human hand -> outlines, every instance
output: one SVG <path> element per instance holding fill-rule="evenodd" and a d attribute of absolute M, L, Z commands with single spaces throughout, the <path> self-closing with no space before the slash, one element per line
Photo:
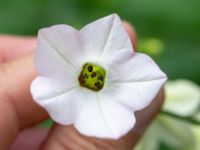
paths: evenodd
<path fill-rule="evenodd" d="M 163 102 L 163 90 L 162 88 L 154 101 L 149 106 L 142 110 L 135 113 L 136 115 L 136 124 L 133 130 L 123 137 L 118 140 L 99 139 L 82 135 L 72 126 L 64 126 L 55 124 L 53 128 L 49 130 L 36 128 L 26 129 L 36 125 L 49 117 L 45 110 L 40 107 L 31 99 L 31 95 L 29 89 L 31 81 L 35 78 L 36 75 L 33 64 L 33 55 L 36 44 L 36 39 L 34 38 L 17 37 L 5 36 L 1 36 L 0 39 L 0 88 L 0 150 L 6 150 L 10 148 L 14 150 L 23 149 L 35 150 L 40 148 L 44 150 L 66 150 L 64 149 L 81 150 L 113 150 L 129 150 L 133 148 L 151 121 L 159 111 Z M 136 46 L 136 35 L 132 28 L 128 23 L 123 23 L 131 39 L 134 46 Z"/>

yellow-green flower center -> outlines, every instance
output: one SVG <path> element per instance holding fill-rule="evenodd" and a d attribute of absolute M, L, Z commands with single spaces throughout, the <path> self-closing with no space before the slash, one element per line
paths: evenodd
<path fill-rule="evenodd" d="M 106 71 L 101 67 L 97 65 L 90 63 L 86 63 L 83 67 L 82 72 L 80 74 L 78 79 L 81 86 L 82 86 L 97 92 L 98 91 L 99 91 L 103 88 L 104 84 L 105 77 L 106 75 Z"/>

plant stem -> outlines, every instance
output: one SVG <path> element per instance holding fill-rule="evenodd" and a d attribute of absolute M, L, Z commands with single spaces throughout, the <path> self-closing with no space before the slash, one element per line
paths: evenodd
<path fill-rule="evenodd" d="M 196 125 L 200 125 L 200 121 L 193 118 L 194 117 L 188 116 L 182 116 L 175 114 L 171 112 L 162 110 L 160 113 L 164 115 L 166 115 L 176 118 L 180 120 L 184 120 L 183 121 L 191 123 Z"/>

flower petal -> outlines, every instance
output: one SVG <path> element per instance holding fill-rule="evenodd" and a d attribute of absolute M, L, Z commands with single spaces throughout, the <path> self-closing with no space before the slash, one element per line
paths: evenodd
<path fill-rule="evenodd" d="M 101 94 L 107 95 L 105 96 L 110 97 L 111 100 L 118 102 L 134 110 L 135 111 L 140 110 L 144 108 L 150 104 L 159 91 L 162 84 L 163 84 L 164 80 L 154 80 L 152 81 L 141 82 L 131 83 L 111 84 L 105 88 L 103 93 Z"/>
<path fill-rule="evenodd" d="M 52 119 L 58 123 L 64 125 L 72 124 L 73 123 L 76 116 L 79 112 L 79 111 L 84 104 L 86 99 L 82 98 L 83 96 L 79 88 L 72 88 L 58 95 L 53 96 L 55 97 L 51 97 L 44 99 L 37 99 L 36 102 L 41 106 L 46 109 Z"/>
<path fill-rule="evenodd" d="M 111 69 L 107 71 L 108 73 L 107 77 L 108 82 L 141 82 L 154 80 L 165 79 L 166 81 L 166 76 L 160 69 L 156 63 L 148 56 L 144 54 L 140 53 L 135 53 L 135 54 L 131 56 L 127 59 L 125 60 L 122 58 L 121 57 L 122 61 L 117 64 L 114 64 Z"/>
<path fill-rule="evenodd" d="M 133 128 L 133 127 L 135 123 L 135 118 L 133 112 L 129 109 L 126 108 L 118 103 L 115 102 L 100 96 L 101 95 L 93 94 L 93 96 L 89 97 L 92 99 L 87 99 L 87 104 L 84 105 L 80 112 L 78 117 L 75 122 L 75 126 L 82 134 L 86 135 L 100 138 L 117 139 L 124 135 Z"/>
<path fill-rule="evenodd" d="M 127 33 L 125 30 L 123 25 L 120 19 L 117 14 L 114 14 L 107 16 L 89 24 L 82 29 L 80 30 L 82 39 L 85 43 L 83 48 L 87 56 L 87 60 L 93 62 L 93 61 L 102 66 L 106 68 L 108 67 L 110 63 L 114 63 L 120 59 L 123 55 L 128 55 L 133 53 L 133 48 L 131 42 Z"/>
<path fill-rule="evenodd" d="M 76 83 L 71 81 L 70 78 L 60 79 L 56 79 L 51 77 L 40 76 L 36 77 L 31 84 L 31 91 L 33 98 L 34 99 L 38 100 L 42 99 L 46 99 L 60 95 L 65 92 L 79 85 L 74 84 Z"/>
<path fill-rule="evenodd" d="M 67 74 L 73 73 L 76 71 L 78 71 L 74 74 L 80 73 L 82 65 L 82 64 L 79 63 L 79 59 L 80 61 L 82 56 L 81 53 L 81 43 L 79 37 L 79 32 L 71 27 L 66 25 L 57 25 L 49 28 L 45 28 L 40 30 L 38 34 L 38 45 L 36 53 L 35 62 L 37 71 L 42 75 L 58 77 L 66 77 Z"/>
<path fill-rule="evenodd" d="M 166 76 L 153 61 L 151 58 L 146 55 L 137 53 L 130 58 L 130 59 L 126 61 L 121 64 L 117 64 L 110 69 L 107 73 L 107 81 L 104 89 L 102 93 L 108 96 L 113 97 L 112 95 L 115 95 L 115 98 L 112 98 L 115 100 L 126 105 L 127 106 L 135 110 L 139 110 L 144 108 L 145 107 L 150 104 L 159 91 L 161 87 L 166 80 Z"/>

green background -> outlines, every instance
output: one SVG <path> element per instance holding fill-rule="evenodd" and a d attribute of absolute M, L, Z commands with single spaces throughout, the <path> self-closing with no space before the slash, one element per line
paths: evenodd
<path fill-rule="evenodd" d="M 140 40 L 144 39 L 155 38 L 159 39 L 163 44 L 163 52 L 158 55 L 152 55 L 161 67 L 168 75 L 170 79 L 183 78 L 187 78 L 200 84 L 200 0 L 169 0 L 165 1 L 157 0 L 82 0 L 8 0 L 0 0 L 0 33 L 4 33 L 26 35 L 36 35 L 38 30 L 43 27 L 64 23 L 69 24 L 75 27 L 80 28 L 86 24 L 96 19 L 114 12 L 119 14 L 121 18 L 130 22 L 135 26 Z"/>

